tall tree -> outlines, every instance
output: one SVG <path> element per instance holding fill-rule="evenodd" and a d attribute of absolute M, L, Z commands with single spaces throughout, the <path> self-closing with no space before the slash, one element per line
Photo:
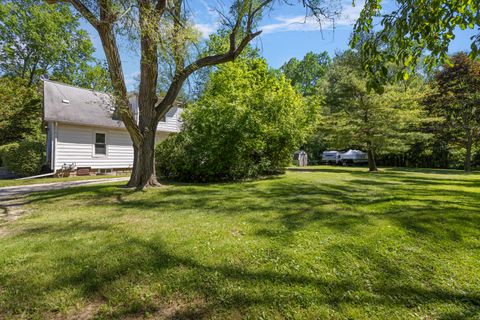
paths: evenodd
<path fill-rule="evenodd" d="M 190 61 L 188 56 L 192 40 L 191 36 L 193 25 L 183 0 L 138 0 L 134 1 L 124 0 L 46 0 L 50 3 L 68 2 L 96 29 L 100 37 L 107 60 L 117 106 L 121 117 L 129 133 L 133 143 L 134 155 L 133 171 L 128 185 L 138 189 L 159 184 L 155 172 L 154 146 L 156 129 L 159 121 L 167 112 L 174 102 L 184 83 L 191 74 L 202 68 L 234 60 L 252 40 L 262 32 L 255 27 L 264 10 L 274 5 L 274 0 L 234 0 L 228 11 L 223 13 L 223 28 L 229 33 L 229 45 L 227 51 L 201 56 Z M 137 124 L 128 105 L 127 92 L 115 30 L 127 29 L 132 25 L 137 26 L 140 48 L 139 119 Z M 330 0 L 301 0 L 300 2 L 307 8 L 307 12 L 321 20 L 337 14 L 337 6 L 332 6 Z M 166 55 L 173 61 L 173 76 L 164 96 L 160 99 L 157 91 L 158 69 L 159 62 Z"/>
<path fill-rule="evenodd" d="M 80 18 L 71 12 L 69 7 L 64 5 L 49 6 L 40 0 L 5 0 L 0 5 L 0 69 L 0 73 L 11 78 L 21 78 L 27 80 L 27 86 L 37 82 L 42 75 L 58 80 L 71 83 L 89 73 L 98 73 L 100 67 L 92 55 L 95 50 L 89 36 L 85 30 L 80 29 Z"/>
<path fill-rule="evenodd" d="M 2 145 L 28 138 L 35 138 L 41 135 L 42 129 L 42 112 L 41 97 L 37 90 L 34 86 L 26 86 L 27 80 L 18 78 L 12 79 L 8 77 L 0 77 L 0 109 L 0 145 Z"/>
<path fill-rule="evenodd" d="M 381 26 L 375 36 L 362 43 L 362 53 L 364 60 L 364 66 L 370 75 L 370 84 L 377 88 L 388 81 L 388 77 L 383 68 L 377 68 L 387 62 L 394 62 L 402 67 L 397 70 L 398 78 L 407 78 L 426 51 L 428 55 L 424 62 L 429 70 L 442 63 L 449 63 L 448 50 L 449 45 L 455 37 L 455 28 L 468 29 L 480 28 L 479 9 L 479 0 L 396 0 L 396 8 L 390 12 L 385 12 L 382 6 L 382 0 L 366 0 L 360 16 L 355 25 L 351 44 L 354 48 L 362 38 L 363 34 L 371 32 L 374 28 L 375 22 L 379 20 Z M 476 56 L 480 43 L 480 32 L 471 37 L 472 56 Z"/>
<path fill-rule="evenodd" d="M 447 64 L 435 74 L 434 83 L 435 90 L 427 97 L 427 104 L 432 110 L 434 115 L 442 117 L 443 121 L 443 128 L 445 128 L 453 142 L 460 144 L 465 150 L 464 168 L 466 172 L 471 170 L 472 147 L 480 138 L 480 61 L 471 59 L 466 53 L 458 53 L 451 58 L 452 65 Z"/>
<path fill-rule="evenodd" d="M 422 118 L 423 110 L 418 103 L 421 97 L 421 91 L 419 87 L 408 83 L 399 83 L 385 87 L 385 91 L 381 94 L 368 90 L 368 84 L 361 66 L 361 58 L 357 52 L 348 51 L 335 58 L 333 65 L 327 76 L 324 92 L 326 99 L 326 108 L 324 116 L 325 127 L 330 145 L 339 148 L 345 148 L 358 147 L 366 149 L 368 156 L 369 171 L 377 171 L 375 156 L 380 152 L 404 152 L 412 144 L 423 136 L 417 129 Z"/>
<path fill-rule="evenodd" d="M 308 52 L 301 61 L 293 57 L 280 68 L 287 78 L 291 80 L 292 84 L 297 87 L 304 96 L 316 94 L 317 86 L 319 81 L 325 74 L 331 62 L 331 59 L 326 51 L 319 53 Z"/>

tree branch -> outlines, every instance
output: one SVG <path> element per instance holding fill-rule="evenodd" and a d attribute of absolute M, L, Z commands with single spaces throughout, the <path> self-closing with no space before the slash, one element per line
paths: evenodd
<path fill-rule="evenodd" d="M 156 116 L 156 121 L 165 115 L 173 104 L 185 81 L 192 73 L 201 68 L 219 64 L 235 60 L 248 44 L 252 40 L 256 37 L 261 34 L 261 30 L 252 33 L 254 20 L 264 7 L 273 2 L 273 0 L 264 0 L 256 7 L 252 8 L 252 2 L 246 1 L 239 5 L 237 9 L 237 16 L 233 25 L 229 36 L 230 44 L 228 52 L 221 54 L 213 55 L 197 59 L 196 61 L 181 69 L 177 69 L 176 73 L 168 90 L 161 102 L 157 104 L 155 108 Z M 245 32 L 246 36 L 244 36 L 238 45 L 236 37 L 246 16 Z"/>
<path fill-rule="evenodd" d="M 76 10 L 80 12 L 85 19 L 95 28 L 97 28 L 99 21 L 96 16 L 92 13 L 88 7 L 83 4 L 80 0 L 46 0 L 46 3 L 50 4 L 54 4 L 62 2 L 68 2 L 72 4 L 75 8 Z"/>
<path fill-rule="evenodd" d="M 216 65 L 227 62 L 233 61 L 241 53 L 251 40 L 252 40 L 263 32 L 261 30 L 251 33 L 244 37 L 236 49 L 227 51 L 227 53 L 209 56 L 201 58 L 190 64 L 174 77 L 170 86 L 165 96 L 161 102 L 156 105 L 156 118 L 159 119 L 165 115 L 173 104 L 184 82 L 192 73 L 201 68 L 208 66 Z"/>
<path fill-rule="evenodd" d="M 181 31 L 184 26 L 181 20 L 182 18 L 182 4 L 183 0 L 176 0 L 174 4 L 172 15 L 173 19 L 173 33 L 172 37 L 173 41 L 173 57 L 175 65 L 175 73 L 177 74 L 181 72 L 185 66 L 185 59 L 183 51 L 185 44 L 181 42 Z"/>
<path fill-rule="evenodd" d="M 155 9 L 160 16 L 162 15 L 165 10 L 166 9 L 168 0 L 158 0 L 156 5 L 155 8 Z"/>
<path fill-rule="evenodd" d="M 117 17 L 117 13 L 113 12 L 113 5 L 111 0 L 98 0 L 100 13 L 100 19 L 99 23 L 106 24 L 112 24 L 116 21 Z"/>

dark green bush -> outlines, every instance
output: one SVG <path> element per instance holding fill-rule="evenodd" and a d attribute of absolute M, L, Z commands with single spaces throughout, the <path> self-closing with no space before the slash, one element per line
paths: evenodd
<path fill-rule="evenodd" d="M 0 148 L 0 155 L 2 158 L 2 165 L 6 167 L 13 172 L 23 176 L 28 176 L 37 174 L 40 172 L 41 168 L 45 161 L 45 141 L 40 138 L 38 139 L 27 139 L 5 145 Z"/>
<path fill-rule="evenodd" d="M 189 106 L 183 114 L 184 128 L 179 134 L 171 136 L 157 146 L 156 153 L 157 172 L 160 177 L 179 181 L 221 181 L 255 177 L 280 172 L 291 163 L 293 153 L 309 132 L 309 123 L 314 121 L 311 111 L 303 99 L 283 76 L 279 76 L 269 69 L 264 60 L 258 59 L 251 61 L 241 61 L 223 65 L 211 76 L 205 92 L 198 102 Z"/>

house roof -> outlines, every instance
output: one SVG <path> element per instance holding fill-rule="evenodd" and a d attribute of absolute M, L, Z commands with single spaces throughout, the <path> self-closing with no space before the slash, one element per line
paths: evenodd
<path fill-rule="evenodd" d="M 44 80 L 44 121 L 54 121 L 79 124 L 100 126 L 104 127 L 125 128 L 123 122 L 113 118 L 113 112 L 114 108 L 113 99 L 109 94 L 90 90 L 56 82 Z"/>

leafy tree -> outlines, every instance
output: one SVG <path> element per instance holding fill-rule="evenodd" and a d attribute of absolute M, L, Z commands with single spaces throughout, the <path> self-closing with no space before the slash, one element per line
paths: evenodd
<path fill-rule="evenodd" d="M 87 84 L 80 79 L 95 76 L 104 81 L 106 73 L 101 71 L 101 67 L 92 56 L 94 49 L 87 32 L 80 28 L 79 17 L 73 14 L 67 5 L 58 5 L 50 6 L 39 0 L 5 0 L 0 5 L 0 35 L 0 73 L 9 77 L 27 79 L 27 87 L 39 80 L 40 76 L 44 75 L 54 79 L 70 83 Z M 99 86 L 94 89 L 102 89 L 104 82 Z"/>
<path fill-rule="evenodd" d="M 263 12 L 278 2 L 271 0 L 234 0 L 227 12 L 222 13 L 222 27 L 229 35 L 229 44 L 226 50 L 218 53 L 192 57 L 192 45 L 196 41 L 192 18 L 182 0 L 169 1 L 165 0 L 93 0 L 46 0 L 51 3 L 68 2 L 97 30 L 106 56 L 119 113 L 133 141 L 134 155 L 133 172 L 128 185 L 140 189 L 145 187 L 158 185 L 155 173 L 155 164 L 154 149 L 156 128 L 160 119 L 167 113 L 180 92 L 185 81 L 197 70 L 206 67 L 232 61 L 239 55 L 252 39 L 256 38 L 261 32 L 255 30 Z M 117 30 L 136 36 L 140 45 L 141 64 L 139 91 L 139 123 L 136 122 L 128 106 L 127 92 L 117 42 Z M 336 6 L 332 6 L 332 0 L 298 0 L 305 6 L 308 15 L 314 16 L 320 21 L 326 17 L 338 14 Z M 160 60 L 172 62 L 173 77 L 164 96 L 159 98 L 157 86 L 159 74 L 158 66 Z M 131 28 L 138 25 L 138 29 Z"/>
<path fill-rule="evenodd" d="M 369 166 L 369 171 L 377 171 L 375 155 L 382 152 L 398 153 L 407 151 L 410 145 L 424 136 L 417 129 L 423 115 L 423 111 L 418 102 L 421 97 L 421 88 L 413 83 L 399 83 L 387 86 L 382 94 L 370 91 L 363 71 L 359 53 L 348 51 L 335 58 L 332 69 L 328 72 L 324 90 L 326 98 L 326 108 L 323 122 L 328 136 L 328 144 L 337 148 L 359 147 L 367 150 Z"/>
<path fill-rule="evenodd" d="M 30 138 L 16 142 L 11 143 L 6 145 L 0 146 L 0 152 L 2 163 L 3 165 L 13 172 L 23 176 L 31 176 L 39 173 L 45 162 L 46 151 L 45 148 L 45 139 L 39 138 Z"/>
<path fill-rule="evenodd" d="M 371 32 L 374 28 L 375 20 L 380 19 L 380 27 L 375 35 L 362 43 L 362 55 L 365 69 L 369 72 L 371 85 L 378 87 L 389 80 L 385 70 L 377 67 L 389 62 L 394 62 L 403 67 L 397 70 L 399 78 L 407 78 L 409 73 L 413 73 L 415 66 L 427 49 L 428 55 L 424 61 L 429 70 L 441 63 L 449 63 L 448 48 L 451 41 L 455 38 L 454 31 L 458 27 L 464 30 L 468 28 L 473 29 L 480 26 L 478 15 L 479 9 L 479 0 L 396 0 L 396 9 L 391 12 L 383 12 L 382 0 L 366 0 L 359 18 L 356 23 L 351 43 L 352 47 L 356 46 L 364 34 Z M 476 55 L 480 42 L 480 33 L 471 38 L 472 56 Z"/>
<path fill-rule="evenodd" d="M 221 180 L 232 180 L 277 172 L 290 164 L 292 154 L 309 133 L 317 111 L 309 106 L 283 76 L 268 68 L 266 61 L 262 59 L 242 60 L 222 65 L 211 75 L 205 92 L 197 103 L 189 106 L 183 114 L 184 128 L 178 135 L 170 137 L 159 145 L 157 151 L 157 167 L 161 175 L 172 179 L 200 181 Z"/>
<path fill-rule="evenodd" d="M 82 69 L 76 70 L 67 77 L 63 77 L 59 76 L 55 77 L 56 80 L 60 81 L 84 88 L 88 88 L 92 90 L 100 91 L 105 92 L 111 92 L 112 88 L 107 66 L 105 64 L 95 63 L 97 64 L 86 65 Z"/>
<path fill-rule="evenodd" d="M 287 78 L 291 80 L 293 85 L 297 87 L 304 96 L 312 95 L 316 93 L 318 82 L 325 74 L 331 62 L 331 60 L 327 52 L 319 53 L 308 52 L 301 61 L 293 57 L 280 68 Z"/>
<path fill-rule="evenodd" d="M 472 147 L 480 138 L 480 62 L 469 58 L 467 54 L 463 53 L 458 53 L 451 58 L 452 64 L 447 64 L 435 74 L 434 82 L 435 90 L 428 96 L 426 104 L 431 108 L 434 115 L 444 118 L 441 129 L 449 135 L 452 141 L 462 146 L 465 150 L 464 168 L 466 172 L 471 170 Z"/>
<path fill-rule="evenodd" d="M 327 52 L 316 53 L 308 52 L 301 61 L 295 58 L 291 59 L 282 66 L 280 70 L 307 99 L 307 103 L 314 105 L 323 102 L 323 97 L 318 93 L 319 86 L 331 65 L 331 59 Z M 321 157 L 321 153 L 326 147 L 326 143 L 324 134 L 321 123 L 319 128 L 313 133 L 302 147 L 308 154 L 310 163 L 316 163 Z"/>
<path fill-rule="evenodd" d="M 3 101 L 0 105 L 0 145 L 1 145 L 25 139 L 38 137 L 42 131 L 41 123 L 42 113 L 41 98 L 35 87 L 30 86 L 26 86 L 27 80 L 17 78 L 12 79 L 3 76 L 0 80 L 0 101 Z"/>

